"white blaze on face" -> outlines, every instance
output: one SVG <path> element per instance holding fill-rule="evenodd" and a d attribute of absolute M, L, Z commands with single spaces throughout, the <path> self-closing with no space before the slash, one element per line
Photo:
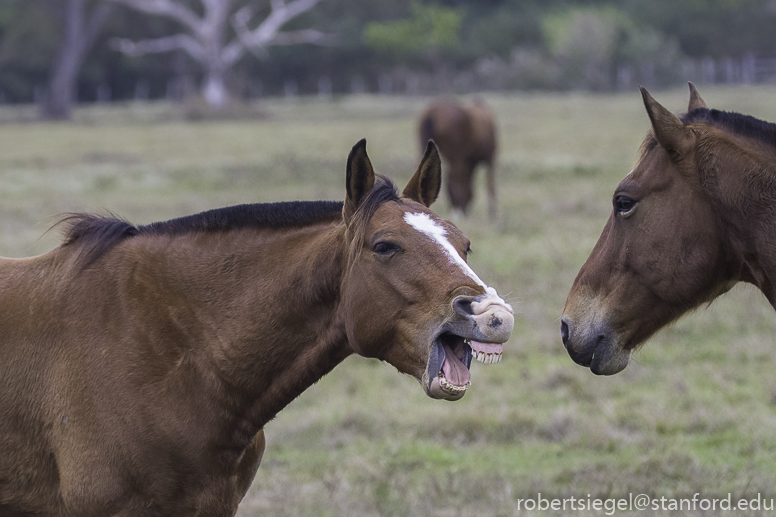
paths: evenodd
<path fill-rule="evenodd" d="M 458 266 L 462 269 L 464 273 L 485 289 L 487 294 L 495 297 L 502 301 L 494 288 L 487 286 L 477 275 L 460 255 L 455 248 L 446 237 L 446 230 L 429 216 L 427 213 L 405 213 L 404 220 L 415 229 L 432 239 L 448 256 L 450 263 Z"/>

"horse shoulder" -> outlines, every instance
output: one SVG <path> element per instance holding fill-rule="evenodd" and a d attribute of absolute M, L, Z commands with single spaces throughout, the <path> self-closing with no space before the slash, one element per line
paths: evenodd
<path fill-rule="evenodd" d="M 69 303 L 64 272 L 68 271 L 68 253 L 55 250 L 42 256 L 23 259 L 0 259 L 0 353 L 0 377 L 3 381 L 0 393 L 0 450 L 6 451 L 0 457 L 0 492 L 10 512 L 16 507 L 33 509 L 42 514 L 62 514 L 63 489 L 67 492 L 69 479 L 80 479 L 78 487 L 72 487 L 74 493 L 80 493 L 85 479 L 102 488 L 99 493 L 108 494 L 116 484 L 112 479 L 88 461 L 80 462 L 72 453 L 76 448 L 87 454 L 83 458 L 93 458 L 96 454 L 78 432 L 86 418 L 78 397 L 88 394 L 82 388 L 86 382 L 79 374 L 79 361 L 83 357 L 73 353 L 67 335 L 68 323 L 60 317 Z M 74 402 L 73 392 L 78 393 Z"/>

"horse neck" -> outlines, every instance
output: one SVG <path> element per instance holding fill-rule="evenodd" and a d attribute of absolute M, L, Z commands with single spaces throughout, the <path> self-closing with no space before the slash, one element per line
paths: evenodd
<path fill-rule="evenodd" d="M 163 259 L 151 254 L 148 263 L 152 284 L 179 296 L 190 314 L 185 335 L 189 342 L 178 345 L 197 346 L 201 367 L 222 395 L 217 404 L 225 404 L 240 422 L 242 439 L 248 439 L 279 411 L 351 353 L 337 309 L 345 248 L 343 227 L 328 224 L 293 230 L 242 230 L 225 233 L 174 237 L 180 244 L 175 253 L 165 253 Z M 163 248 L 169 251 L 172 247 L 160 239 Z M 166 291 L 158 296 L 171 296 Z"/>
<path fill-rule="evenodd" d="M 707 190 L 727 249 L 735 279 L 757 285 L 776 310 L 776 218 L 772 209 L 776 204 L 776 149 L 761 145 L 739 147 L 735 154 L 728 147 L 727 152 L 732 154 L 725 160 L 714 154 L 701 162 L 701 182 Z"/>

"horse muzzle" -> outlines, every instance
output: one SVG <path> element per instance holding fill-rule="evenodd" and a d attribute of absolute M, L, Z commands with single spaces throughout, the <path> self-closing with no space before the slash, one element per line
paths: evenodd
<path fill-rule="evenodd" d="M 612 375 L 621 371 L 629 364 L 630 351 L 619 345 L 617 335 L 609 329 L 605 321 L 593 321 L 586 325 L 574 322 L 568 315 L 564 315 L 561 320 L 561 335 L 564 346 L 574 362 L 585 367 L 589 367 L 592 373 L 599 375 Z"/>
<path fill-rule="evenodd" d="M 499 297 L 494 290 L 490 289 L 484 296 L 457 296 L 451 304 L 456 316 L 442 324 L 432 341 L 427 366 L 421 382 L 426 392 L 430 397 L 448 400 L 459 400 L 471 385 L 470 365 L 473 357 L 484 363 L 495 363 L 500 361 L 503 353 L 503 343 L 509 339 L 514 325 L 514 315 L 512 307 Z"/>

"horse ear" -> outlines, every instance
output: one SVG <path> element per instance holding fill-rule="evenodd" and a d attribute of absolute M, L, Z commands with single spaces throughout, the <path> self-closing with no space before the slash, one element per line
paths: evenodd
<path fill-rule="evenodd" d="M 696 109 L 708 109 L 708 107 L 704 101 L 700 96 L 696 88 L 692 82 L 688 82 L 689 87 L 690 91 L 690 97 L 688 109 L 688 112 L 692 111 Z"/>
<path fill-rule="evenodd" d="M 353 147 L 348 156 L 346 170 L 346 199 L 343 206 L 343 219 L 347 225 L 350 221 L 364 197 L 374 187 L 375 177 L 374 170 L 366 152 L 366 139 L 362 139 Z"/>
<path fill-rule="evenodd" d="M 402 195 L 407 198 L 423 204 L 428 207 L 437 199 L 441 186 L 441 161 L 437 146 L 432 140 L 429 140 L 423 157 L 415 173 L 404 189 Z"/>
<path fill-rule="evenodd" d="M 657 102 L 643 87 L 640 87 L 645 107 L 650 119 L 654 135 L 659 144 L 668 152 L 672 159 L 683 156 L 690 147 L 690 134 L 685 127 L 681 120 L 668 110 Z"/>

